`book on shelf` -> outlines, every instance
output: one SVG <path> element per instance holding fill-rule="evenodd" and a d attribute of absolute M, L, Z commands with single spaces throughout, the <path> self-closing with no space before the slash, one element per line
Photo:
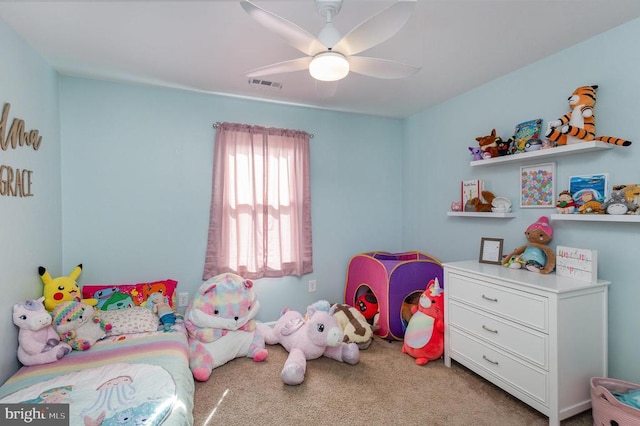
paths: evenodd
<path fill-rule="evenodd" d="M 473 179 L 475 180 L 463 180 L 461 183 L 461 204 L 463 211 L 466 211 L 465 208 L 467 202 L 476 197 L 481 198 L 481 194 L 484 189 L 484 180 Z"/>

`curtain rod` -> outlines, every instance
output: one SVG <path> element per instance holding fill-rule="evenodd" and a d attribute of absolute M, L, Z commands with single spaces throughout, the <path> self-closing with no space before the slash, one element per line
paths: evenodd
<path fill-rule="evenodd" d="M 220 122 L 217 122 L 213 123 L 212 127 L 215 129 L 221 124 Z M 309 135 L 310 139 L 313 139 L 314 138 L 314 134 L 310 133 Z"/>

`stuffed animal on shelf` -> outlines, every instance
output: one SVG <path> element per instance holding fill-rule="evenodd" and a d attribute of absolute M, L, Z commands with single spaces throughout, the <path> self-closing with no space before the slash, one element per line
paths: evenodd
<path fill-rule="evenodd" d="M 353 343 L 357 344 L 360 350 L 367 349 L 373 340 L 373 335 L 376 327 L 371 326 L 357 308 L 351 306 L 346 304 L 335 304 L 333 307 L 334 313 L 333 315 L 343 332 L 344 336 L 343 341 L 346 343 Z"/>
<path fill-rule="evenodd" d="M 426 290 L 422 294 L 407 327 L 404 337 L 404 342 L 402 348 L 402 352 L 408 354 L 413 357 L 417 365 L 424 365 L 433 360 L 439 359 L 444 354 L 444 297 L 442 288 L 440 287 L 438 277 L 428 283 Z"/>
<path fill-rule="evenodd" d="M 213 277 L 202 284 L 191 301 L 185 313 L 185 322 L 189 335 L 189 365 L 195 379 L 199 381 L 207 381 L 214 369 L 240 356 L 249 357 L 258 362 L 264 361 L 268 355 L 262 333 L 256 327 L 255 317 L 260 306 L 253 288 L 253 282 L 231 273 L 225 273 Z"/>
<path fill-rule="evenodd" d="M 465 210 L 467 212 L 492 212 L 492 203 L 495 198 L 495 195 L 489 191 L 481 191 L 482 198 L 478 197 L 473 198 L 466 203 Z"/>
<path fill-rule="evenodd" d="M 548 245 L 552 239 L 553 231 L 546 216 L 541 216 L 536 222 L 532 224 L 526 229 L 525 236 L 529 243 L 518 248 L 504 256 L 503 265 L 506 266 L 511 265 L 515 257 L 528 270 L 544 274 L 548 274 L 554 270 L 556 257 L 554 252 Z"/>
<path fill-rule="evenodd" d="M 93 307 L 82 302 L 74 301 L 66 301 L 57 305 L 52 313 L 54 327 L 59 336 L 75 350 L 82 351 L 90 349 L 96 342 L 107 336 L 113 325 L 101 320 L 98 314 Z"/>
<path fill-rule="evenodd" d="M 613 215 L 624 215 L 630 213 L 632 213 L 638 209 L 638 206 L 631 202 L 627 201 L 627 200 L 623 191 L 619 190 L 620 191 L 613 192 L 608 200 L 607 200 L 600 206 L 602 210 L 608 214 Z"/>
<path fill-rule="evenodd" d="M 44 266 L 38 268 L 39 274 L 44 285 L 43 291 L 45 308 L 51 313 L 58 304 L 67 301 L 78 301 L 90 306 L 97 306 L 98 300 L 93 298 L 87 299 L 81 299 L 81 293 L 76 281 L 82 271 L 82 264 L 78 264 L 73 270 L 69 276 L 64 276 L 53 278 L 51 276 Z"/>
<path fill-rule="evenodd" d="M 579 214 L 599 214 L 604 213 L 601 207 L 603 202 L 596 200 L 596 195 L 592 189 L 586 189 L 578 192 L 581 194 L 579 195 L 580 203 L 577 210 Z"/>
<path fill-rule="evenodd" d="M 71 351 L 71 347 L 67 343 L 61 342 L 57 333 L 52 325 L 52 318 L 43 305 L 44 296 L 37 300 L 29 300 L 24 303 L 15 304 L 13 307 L 13 321 L 15 325 L 19 327 L 18 341 L 19 343 L 17 354 L 19 360 L 23 365 L 28 366 L 43 364 L 54 362 L 61 358 Z"/>
<path fill-rule="evenodd" d="M 630 141 L 615 137 L 605 136 L 596 137 L 594 108 L 596 103 L 596 95 L 597 85 L 578 87 L 568 99 L 571 112 L 554 121 L 550 121 L 545 135 L 550 139 L 560 145 L 571 144 L 595 140 L 622 146 L 627 146 L 632 145 Z"/>
<path fill-rule="evenodd" d="M 288 385 L 299 385 L 304 381 L 307 361 L 323 356 L 349 364 L 357 364 L 359 360 L 359 347 L 354 343 L 344 343 L 342 330 L 333 315 L 334 311 L 328 301 L 318 301 L 307 308 L 307 318 L 298 312 L 285 309 L 273 328 L 265 324 L 258 325 L 263 332 L 267 344 L 280 344 L 288 351 L 289 355 L 281 372 L 281 380 Z"/>
<path fill-rule="evenodd" d="M 482 151 L 482 158 L 491 158 L 499 156 L 498 143 L 502 140 L 500 136 L 496 136 L 496 131 L 497 130 L 493 129 L 490 135 L 476 137 L 476 141 L 478 142 L 480 150 Z"/>
<path fill-rule="evenodd" d="M 560 192 L 556 205 L 556 209 L 558 213 L 563 214 L 570 214 L 575 212 L 576 204 L 570 191 L 565 190 Z"/>
<path fill-rule="evenodd" d="M 481 147 L 469 147 L 468 148 L 471 153 L 472 157 L 472 161 L 476 161 L 481 160 L 483 159 Z"/>
<path fill-rule="evenodd" d="M 154 313 L 158 315 L 160 321 L 163 325 L 168 326 L 175 324 L 176 320 L 176 316 L 173 308 L 169 305 L 167 297 L 161 292 L 155 292 L 157 293 L 150 294 L 147 299 L 147 305 Z"/>

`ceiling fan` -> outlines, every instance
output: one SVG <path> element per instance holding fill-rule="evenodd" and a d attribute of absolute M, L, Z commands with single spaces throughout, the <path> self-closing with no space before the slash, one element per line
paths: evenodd
<path fill-rule="evenodd" d="M 358 54 L 387 40 L 397 33 L 408 20 L 416 4 L 416 0 L 400 0 L 360 24 L 342 38 L 331 22 L 341 9 L 342 0 L 314 0 L 317 12 L 321 16 L 326 19 L 325 25 L 316 37 L 295 24 L 262 8 L 247 0 L 242 0 L 241 5 L 248 14 L 260 24 L 284 38 L 286 42 L 307 56 L 273 64 L 248 71 L 245 75 L 251 78 L 297 71 L 308 70 L 313 78 L 320 81 L 337 81 L 347 76 L 350 71 L 371 77 L 386 79 L 395 79 L 409 77 L 421 68 L 390 60 L 360 56 Z"/>

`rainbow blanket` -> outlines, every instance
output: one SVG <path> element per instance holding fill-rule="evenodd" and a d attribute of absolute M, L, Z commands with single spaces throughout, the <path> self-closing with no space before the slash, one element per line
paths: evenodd
<path fill-rule="evenodd" d="M 72 392 L 57 392 L 58 398 L 63 393 L 67 399 L 57 401 L 70 403 L 71 424 L 85 425 L 85 415 L 94 420 L 102 415 L 104 425 L 115 419 L 119 411 L 138 409 L 139 414 L 153 407 L 143 406 L 141 401 L 154 401 L 155 422 L 149 424 L 182 425 L 193 423 L 193 402 L 194 384 L 192 374 L 188 366 L 188 348 L 186 331 L 181 321 L 168 330 L 108 337 L 98 342 L 87 351 L 73 351 L 55 363 L 23 367 L 0 388 L 0 402 L 39 402 L 52 402 L 44 399 L 54 390 L 71 385 Z M 100 386 L 107 381 L 110 385 Z M 117 381 L 117 386 L 112 385 Z"/>

